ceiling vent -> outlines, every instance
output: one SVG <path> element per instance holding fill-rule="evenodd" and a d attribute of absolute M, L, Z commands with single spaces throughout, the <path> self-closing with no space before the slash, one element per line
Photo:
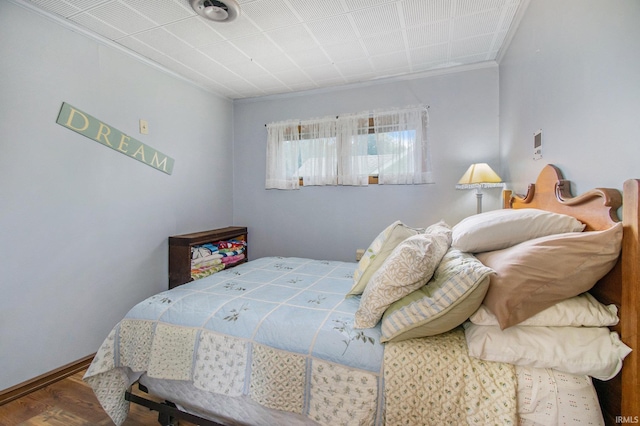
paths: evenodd
<path fill-rule="evenodd" d="M 240 8 L 238 4 L 235 0 L 223 0 L 219 1 L 213 0 L 190 0 L 191 5 L 195 12 L 207 19 L 216 22 L 230 22 L 236 19 L 240 13 Z"/>

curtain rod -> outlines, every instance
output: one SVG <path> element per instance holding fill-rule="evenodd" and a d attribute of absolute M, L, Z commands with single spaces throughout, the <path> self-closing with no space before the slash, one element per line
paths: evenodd
<path fill-rule="evenodd" d="M 380 111 L 381 113 L 394 112 L 402 112 L 409 111 L 417 109 L 420 109 L 429 110 L 430 106 L 431 105 L 428 105 L 424 106 L 420 106 L 412 108 L 390 109 L 392 110 L 384 111 Z M 376 112 L 370 112 L 369 114 L 371 118 Z M 341 116 L 337 114 L 336 119 L 337 119 Z M 265 128 L 269 124 L 264 124 Z M 307 121 L 305 120 L 298 120 L 301 121 Z M 309 119 L 312 120 L 314 119 Z"/>

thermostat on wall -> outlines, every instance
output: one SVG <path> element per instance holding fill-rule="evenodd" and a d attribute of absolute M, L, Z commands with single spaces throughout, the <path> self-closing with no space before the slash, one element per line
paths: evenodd
<path fill-rule="evenodd" d="M 534 145 L 533 158 L 534 160 L 538 160 L 542 158 L 541 141 L 541 130 L 537 130 L 539 131 L 534 132 Z"/>

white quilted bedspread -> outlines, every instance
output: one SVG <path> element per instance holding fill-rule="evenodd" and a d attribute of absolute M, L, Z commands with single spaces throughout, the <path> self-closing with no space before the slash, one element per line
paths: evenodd
<path fill-rule="evenodd" d="M 464 333 L 461 329 L 456 329 L 451 332 L 426 338 L 408 340 L 395 343 L 391 342 L 386 344 L 384 358 L 385 397 L 386 403 L 386 425 L 517 425 L 517 403 L 516 394 L 517 386 L 514 365 L 482 361 L 468 356 Z"/>

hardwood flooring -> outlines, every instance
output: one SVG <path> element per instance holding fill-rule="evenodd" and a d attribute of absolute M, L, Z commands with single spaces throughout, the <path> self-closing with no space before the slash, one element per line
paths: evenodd
<path fill-rule="evenodd" d="M 103 410 L 95 397 L 91 388 L 81 380 L 85 372 L 82 371 L 25 396 L 0 406 L 0 426 L 105 426 L 114 424 Z M 123 426 L 146 426 L 159 425 L 157 419 L 158 413 L 136 404 L 131 404 L 130 413 Z M 180 421 L 180 426 L 195 426 L 190 422 Z M 134 393 L 146 396 L 134 386 Z"/>

